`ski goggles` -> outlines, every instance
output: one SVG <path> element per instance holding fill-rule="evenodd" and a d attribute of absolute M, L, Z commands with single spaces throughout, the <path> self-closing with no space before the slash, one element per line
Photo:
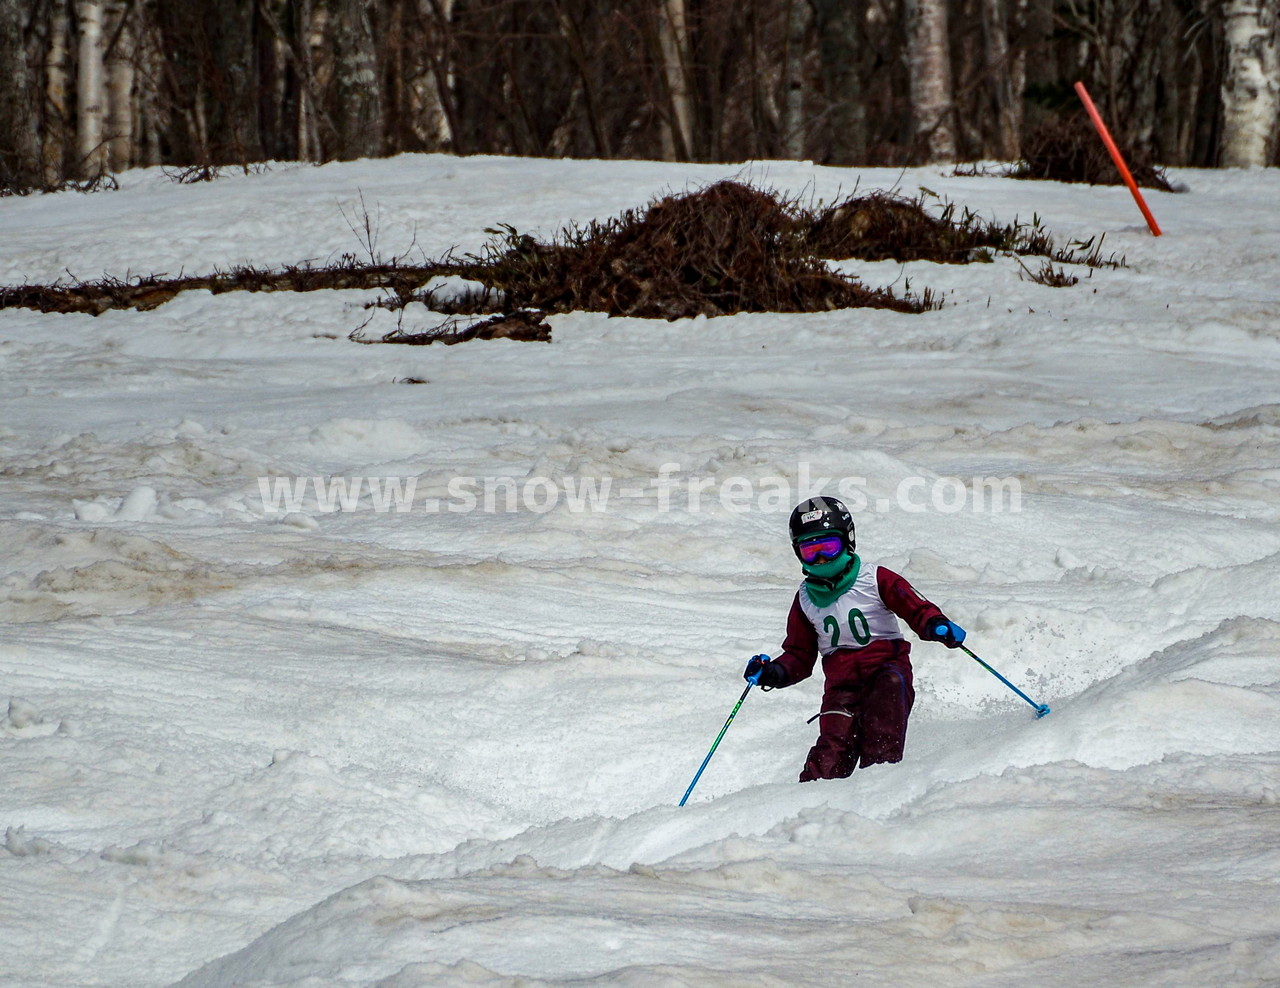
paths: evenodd
<path fill-rule="evenodd" d="M 841 555 L 845 547 L 844 540 L 837 534 L 816 537 L 800 542 L 797 546 L 797 552 L 801 561 L 808 564 L 835 559 Z"/>

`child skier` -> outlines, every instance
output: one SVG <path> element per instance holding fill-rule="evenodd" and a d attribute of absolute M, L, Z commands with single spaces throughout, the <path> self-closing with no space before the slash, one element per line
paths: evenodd
<path fill-rule="evenodd" d="M 782 654 L 776 659 L 757 654 L 748 662 L 744 675 L 749 679 L 759 672 L 759 685 L 765 689 L 791 686 L 809 677 L 820 653 L 825 677 L 818 738 L 809 753 L 799 781 L 848 777 L 857 766 L 901 761 L 914 693 L 908 643 L 904 640 L 896 617 L 902 618 L 920 638 L 957 648 L 966 633 L 899 575 L 883 567 L 865 565 L 856 553 L 853 519 L 844 504 L 835 498 L 817 497 L 801 503 L 792 512 L 789 525 L 792 546 L 806 576 L 792 603 Z"/>

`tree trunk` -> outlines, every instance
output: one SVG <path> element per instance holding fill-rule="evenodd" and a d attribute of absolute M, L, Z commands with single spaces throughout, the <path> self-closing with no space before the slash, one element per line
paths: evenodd
<path fill-rule="evenodd" d="M 904 0 L 907 22 L 908 54 L 914 137 L 918 152 L 929 162 L 953 160 L 956 152 L 953 120 L 953 101 L 946 0 Z"/>
<path fill-rule="evenodd" d="M 1196 167 L 1212 167 L 1218 164 L 1222 122 L 1221 90 L 1225 72 L 1225 54 L 1224 25 L 1221 18 L 1205 18 L 1204 29 L 1196 39 L 1197 62 L 1199 70 L 1194 77 L 1195 83 L 1190 97 L 1188 131 L 1190 145 L 1188 157 L 1184 163 Z"/>
<path fill-rule="evenodd" d="M 1154 149 L 1157 120 L 1158 58 L 1160 46 L 1152 31 L 1152 18 L 1154 4 L 1135 4 L 1127 21 L 1122 38 L 1125 48 L 1125 85 L 1121 88 L 1127 91 L 1129 108 L 1127 114 L 1131 122 L 1125 131 L 1128 146 L 1149 154 Z"/>
<path fill-rule="evenodd" d="M 1226 0 L 1223 8 L 1227 49 L 1227 67 L 1222 88 L 1223 124 L 1221 163 L 1227 167 L 1260 167 L 1270 164 L 1276 151 L 1277 124 L 1280 119 L 1280 40 L 1278 36 L 1280 13 L 1275 0 Z"/>
<path fill-rule="evenodd" d="M 5 67 L 0 80 L 0 189 L 11 188 L 29 189 L 41 184 L 38 135 L 31 77 L 28 67 L 25 39 L 25 9 L 28 5 L 16 0 L 0 0 L 0 65 Z"/>
<path fill-rule="evenodd" d="M 84 177 L 100 176 L 106 172 L 108 163 L 106 146 L 103 139 L 103 126 L 106 107 L 106 98 L 103 41 L 103 0 L 78 0 L 77 9 L 79 36 L 77 67 L 77 148 L 79 159 L 78 171 Z"/>
<path fill-rule="evenodd" d="M 781 125 L 781 135 L 785 155 L 788 159 L 799 160 L 805 158 L 804 79 L 804 60 L 806 47 L 809 7 L 806 0 L 787 0 L 787 31 L 783 65 L 783 103 Z"/>
<path fill-rule="evenodd" d="M 595 157 L 610 158 L 610 146 L 601 123 L 600 107 L 601 101 L 591 70 L 591 57 L 583 38 L 581 27 L 574 17 L 571 9 L 561 0 L 552 0 L 558 26 L 570 64 L 574 65 L 578 78 L 570 99 L 570 107 L 576 105 L 580 96 L 584 109 L 592 139 Z M 560 141 L 566 147 L 572 139 L 573 121 L 578 114 L 567 112 L 559 127 L 566 132 Z"/>
<path fill-rule="evenodd" d="M 668 111 L 664 116 L 662 143 L 664 160 L 690 160 L 693 151 L 692 124 L 693 113 L 691 88 L 688 77 L 688 43 L 685 4 L 684 0 L 662 0 L 660 6 L 658 31 L 663 72 L 668 100 Z"/>
<path fill-rule="evenodd" d="M 1012 0 L 1012 14 L 1011 35 L 1014 41 L 1009 50 L 1008 75 L 1011 100 L 1009 111 L 1009 122 L 1013 139 L 1009 154 L 1009 160 L 1020 158 L 1022 140 L 1025 129 L 1025 96 L 1027 85 L 1027 52 L 1024 41 L 1029 5 L 1029 0 Z"/>
<path fill-rule="evenodd" d="M 134 166 L 149 166 L 161 164 L 164 159 L 161 132 L 168 118 L 161 99 L 162 79 L 164 75 L 163 56 L 159 48 L 159 34 L 153 21 L 140 18 L 137 23 L 136 46 L 136 66 L 134 106 Z"/>
<path fill-rule="evenodd" d="M 129 6 L 122 0 L 114 0 L 107 9 L 107 41 L 110 46 L 106 52 L 106 84 L 108 112 L 106 118 L 106 132 L 109 164 L 113 170 L 122 170 L 134 165 L 133 134 L 133 88 L 135 72 L 134 55 L 134 33 L 128 19 Z"/>
<path fill-rule="evenodd" d="M 996 157 L 1008 161 L 1019 155 L 1021 118 L 1020 107 L 1022 86 L 1020 80 L 1015 80 L 1015 66 L 1010 51 L 1006 0 L 981 0 L 987 85 L 995 120 L 993 148 Z"/>
<path fill-rule="evenodd" d="M 71 54 L 69 46 L 70 24 L 65 4 L 55 4 L 50 12 L 47 68 L 46 66 L 44 130 L 42 137 L 42 157 L 44 185 L 53 186 L 66 177 L 66 160 L 72 141 L 71 111 L 69 87 Z"/>
<path fill-rule="evenodd" d="M 451 110 L 453 106 L 453 76 L 450 39 L 454 0 L 420 0 L 422 18 L 434 35 L 430 40 L 427 57 L 431 68 L 421 89 L 422 118 L 428 146 L 433 150 L 444 148 L 457 148 L 451 120 Z"/>
<path fill-rule="evenodd" d="M 1060 81 L 1062 74 L 1059 68 L 1059 53 L 1053 39 L 1055 24 L 1053 0 L 1026 0 L 1025 16 L 1021 27 L 1018 48 L 1023 54 L 1023 78 L 1026 91 L 1039 97 L 1024 100 L 1022 104 L 1024 112 L 1023 135 L 1033 132 L 1051 116 L 1052 111 L 1042 96 Z"/>
<path fill-rule="evenodd" d="M 848 0 L 812 0 L 823 82 L 827 100 L 828 160 L 833 164 L 847 165 L 864 162 L 866 158 L 867 138 L 865 113 L 860 70 L 860 21 L 864 14 L 863 3 Z"/>
<path fill-rule="evenodd" d="M 293 10 L 292 32 L 296 55 L 296 69 L 298 76 L 298 88 L 296 130 L 295 136 L 299 160 L 310 161 L 320 160 L 321 155 L 317 101 L 317 88 L 312 46 L 312 34 L 314 22 L 314 9 L 312 0 L 298 0 Z"/>
<path fill-rule="evenodd" d="M 262 157 L 263 143 L 259 127 L 258 101 L 262 69 L 257 60 L 256 7 L 254 0 L 222 0 L 217 6 L 216 26 L 210 25 L 209 36 L 214 45 L 213 62 L 207 69 L 213 101 L 208 111 L 211 141 L 218 161 L 234 161 L 243 166 Z"/>
<path fill-rule="evenodd" d="M 371 23 L 364 0 L 334 0 L 332 26 L 335 53 L 333 119 L 336 132 L 333 156 L 341 161 L 381 154 L 383 129 L 381 88 Z"/>

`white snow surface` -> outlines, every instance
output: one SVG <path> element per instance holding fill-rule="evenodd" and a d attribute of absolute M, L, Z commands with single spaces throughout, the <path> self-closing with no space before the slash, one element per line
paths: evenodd
<path fill-rule="evenodd" d="M 0 984 L 46 986 L 794 985 L 1280 985 L 1280 171 L 1177 171 L 1186 194 L 1147 193 L 1165 236 L 1151 238 L 1125 190 L 779 162 L 730 166 L 409 156 L 176 184 L 156 169 L 125 174 L 120 191 L 0 200 L 0 282 L 7 284 L 319 261 L 351 253 L 430 255 L 477 249 L 498 222 L 537 235 L 735 175 L 826 202 L 855 189 L 926 187 L 987 217 L 1040 219 L 1062 243 L 1101 234 L 1129 267 L 1089 272 L 1071 289 L 1035 285 L 1012 258 L 965 266 L 844 263 L 870 284 L 940 291 L 946 307 L 920 316 L 865 310 L 652 322 L 584 313 L 551 317 L 555 342 L 412 347 L 349 343 L 376 292 L 186 294 L 152 311 L 78 315 L 0 312 Z M 680 487 L 664 510 L 650 481 L 665 462 L 683 479 L 862 476 L 872 507 L 907 477 L 1017 477 L 1021 511 L 866 510 L 857 515 L 860 552 L 901 572 L 968 630 L 975 651 L 1053 712 L 1043 719 L 963 653 L 915 643 L 917 698 L 904 761 L 826 783 L 794 782 L 815 732 L 821 677 L 772 693 L 751 692 L 685 808 L 675 806 L 742 690 L 741 667 L 754 651 L 775 651 L 799 574 L 785 538 L 786 509 L 731 511 L 711 491 L 696 512 Z M 277 514 L 265 512 L 257 478 L 415 477 L 420 502 L 459 476 L 612 480 L 636 493 L 594 510 L 434 511 L 323 510 L 313 493 Z M 369 210 L 377 242 L 358 242 L 360 209 Z M 375 311 L 368 335 L 394 328 L 394 314 Z"/>

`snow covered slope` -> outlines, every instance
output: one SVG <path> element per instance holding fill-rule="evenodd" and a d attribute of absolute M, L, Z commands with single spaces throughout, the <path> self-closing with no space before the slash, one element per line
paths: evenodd
<path fill-rule="evenodd" d="M 1188 194 L 1150 196 L 1165 237 L 1152 239 L 1124 190 L 779 163 L 741 167 L 412 156 L 175 185 L 156 170 L 126 174 L 117 193 L 0 200 L 0 282 L 11 283 L 296 262 L 362 252 L 350 219 L 369 209 L 383 254 L 475 249 L 500 221 L 537 234 L 643 203 L 656 194 L 735 175 L 830 201 L 853 188 L 926 187 L 1002 221 L 1038 215 L 1061 242 L 1102 233 L 1130 265 L 1058 290 L 1024 280 L 1013 258 L 982 266 L 846 262 L 870 284 L 943 291 L 948 306 L 920 316 L 861 311 L 654 323 L 584 314 L 552 317 L 553 344 L 498 341 L 420 348 L 349 344 L 373 292 L 182 296 L 154 311 L 82 316 L 0 310 L 0 978 L 4 986 L 633 985 L 1266 985 L 1280 982 L 1280 277 L 1280 172 L 1179 172 Z M 934 644 L 914 645 L 918 697 L 904 762 L 835 782 L 793 783 L 814 734 L 820 683 L 749 697 L 686 808 L 675 806 L 738 695 L 746 657 L 776 647 L 798 575 L 784 530 L 803 478 L 860 478 L 859 550 L 903 573 L 970 631 L 973 648 L 1055 712 L 1043 720 L 969 659 Z M 417 478 L 412 511 L 377 511 L 368 489 L 352 510 L 324 511 L 312 484 L 289 506 L 298 479 Z M 1016 478 L 1021 511 L 949 511 L 950 478 Z M 599 511 L 564 494 L 609 478 L 612 495 Z M 267 511 L 259 478 L 291 485 Z M 369 333 L 395 325 L 379 311 Z"/>

